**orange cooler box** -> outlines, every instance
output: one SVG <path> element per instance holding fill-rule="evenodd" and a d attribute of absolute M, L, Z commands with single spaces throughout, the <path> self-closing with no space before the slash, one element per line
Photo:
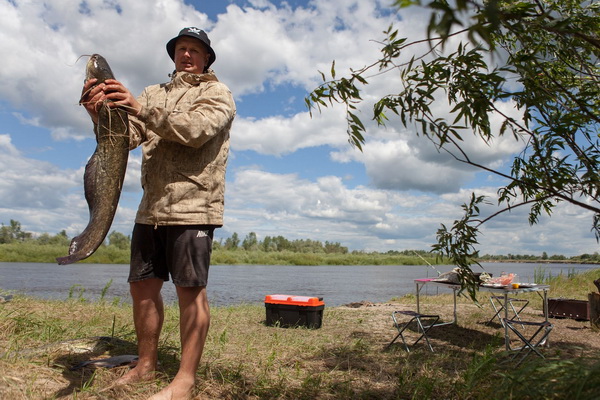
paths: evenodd
<path fill-rule="evenodd" d="M 313 329 L 321 328 L 324 305 L 322 297 L 315 297 L 275 294 L 265 296 L 266 318 L 266 324 L 270 326 L 277 325 L 284 327 L 304 326 Z"/>

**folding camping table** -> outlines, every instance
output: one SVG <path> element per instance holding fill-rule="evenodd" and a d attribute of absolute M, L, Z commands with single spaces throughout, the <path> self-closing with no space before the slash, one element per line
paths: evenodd
<path fill-rule="evenodd" d="M 508 300 L 510 295 L 515 295 L 520 293 L 535 292 L 543 299 L 543 312 L 546 323 L 548 320 L 548 304 L 547 293 L 550 288 L 550 285 L 534 284 L 523 284 L 515 289 L 509 286 L 479 285 L 479 291 L 495 293 L 503 295 L 504 315 L 504 319 L 508 321 Z M 417 313 L 420 313 L 420 293 L 424 286 L 429 285 L 444 287 L 453 291 L 453 320 L 448 322 L 438 323 L 433 326 L 455 324 L 458 322 L 457 313 L 457 293 L 461 288 L 460 284 L 456 284 L 440 281 L 436 281 L 435 278 L 414 279 L 416 290 Z M 505 334 L 505 345 L 507 350 L 511 350 L 510 346 L 509 329 L 505 323 L 503 323 Z"/>

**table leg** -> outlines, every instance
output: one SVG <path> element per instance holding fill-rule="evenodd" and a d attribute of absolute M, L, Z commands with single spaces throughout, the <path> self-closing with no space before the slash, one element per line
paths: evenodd
<path fill-rule="evenodd" d="M 505 341 L 506 351 L 510 350 L 510 343 L 509 336 L 508 327 L 505 321 L 508 320 L 508 294 L 506 291 L 504 294 L 504 319 L 502 322 L 503 327 L 504 325 L 505 335 Z"/>
<path fill-rule="evenodd" d="M 453 314 L 454 318 L 453 324 L 457 324 L 457 288 L 453 288 L 453 294 L 454 310 L 453 309 L 454 316 Z"/>
<path fill-rule="evenodd" d="M 416 288 L 416 297 L 417 309 L 417 313 L 420 313 L 420 300 L 419 295 L 420 291 L 419 284 L 418 282 L 415 282 Z"/>
<path fill-rule="evenodd" d="M 544 300 L 543 309 L 544 311 L 545 321 L 548 322 L 549 314 L 547 292 L 549 291 L 546 289 L 544 289 Z M 549 347 L 549 335 L 548 335 L 543 346 L 548 347 Z"/>
<path fill-rule="evenodd" d="M 548 289 L 544 289 L 543 292 L 543 296 L 538 290 L 537 294 L 542 298 L 543 302 L 543 311 L 544 317 L 546 322 L 549 322 L 549 316 L 548 299 L 547 297 Z M 544 344 L 545 347 L 549 347 L 549 341 L 547 337 Z"/>
<path fill-rule="evenodd" d="M 543 309 L 546 323 L 547 322 L 548 322 L 549 315 L 548 305 L 548 301 L 547 294 L 548 290 L 546 289 L 544 289 L 544 302 Z"/>

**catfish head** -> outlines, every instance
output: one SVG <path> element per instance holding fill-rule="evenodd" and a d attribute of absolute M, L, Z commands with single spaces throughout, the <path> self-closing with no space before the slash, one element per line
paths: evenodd
<path fill-rule="evenodd" d="M 97 79 L 99 83 L 103 82 L 107 79 L 114 79 L 114 76 L 110 67 L 105 58 L 98 54 L 93 54 L 88 61 L 86 67 L 86 81 L 93 78 Z"/>

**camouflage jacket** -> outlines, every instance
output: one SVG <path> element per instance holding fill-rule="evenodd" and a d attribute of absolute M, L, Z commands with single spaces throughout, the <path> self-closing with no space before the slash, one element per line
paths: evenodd
<path fill-rule="evenodd" d="M 219 82 L 213 71 L 204 74 L 176 73 L 169 83 L 150 86 L 145 89 L 138 99 L 143 108 L 138 116 L 130 118 L 131 149 L 142 145 L 142 159 L 141 180 L 143 195 L 136 217 L 136 223 L 154 225 L 180 225 L 203 224 L 222 226 L 223 222 L 225 179 L 225 171 L 228 157 L 230 129 L 236 112 L 235 104 L 231 93 L 227 86 Z"/>

